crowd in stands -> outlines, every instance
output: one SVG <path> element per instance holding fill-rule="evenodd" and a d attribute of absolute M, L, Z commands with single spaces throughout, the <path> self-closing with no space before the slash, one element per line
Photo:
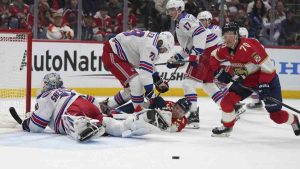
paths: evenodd
<path fill-rule="evenodd" d="M 78 32 L 78 16 L 81 15 L 80 27 L 81 29 L 81 40 L 95 40 L 102 41 L 106 40 L 111 36 L 123 31 L 123 0 L 82 0 L 82 11 L 78 11 L 78 0 L 38 0 L 38 38 L 43 39 L 76 39 Z M 275 12 L 271 10 L 271 0 L 225 0 L 224 11 L 224 21 L 227 22 L 233 21 L 238 23 L 239 25 L 247 28 L 249 32 L 249 37 L 257 38 L 263 45 L 283 45 L 287 46 L 294 45 L 300 45 L 300 21 L 296 18 L 294 9 L 287 9 L 283 0 L 276 0 Z M 128 30 L 139 28 L 154 31 L 173 31 L 175 23 L 172 23 L 166 13 L 166 4 L 169 0 L 129 0 L 128 8 L 129 14 L 127 25 Z M 0 29 L 12 29 L 16 28 L 23 29 L 33 29 L 34 0 L 0 0 Z M 185 0 L 186 3 L 185 10 L 192 15 L 197 16 L 199 12 L 206 10 L 211 12 L 213 16 L 213 24 L 220 25 L 221 0 Z M 274 24 L 270 23 L 273 15 Z M 270 29 L 273 25 L 274 29 Z"/>

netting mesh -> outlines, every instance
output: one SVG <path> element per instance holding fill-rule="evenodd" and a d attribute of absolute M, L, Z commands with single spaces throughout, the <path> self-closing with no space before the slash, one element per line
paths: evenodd
<path fill-rule="evenodd" d="M 14 122 L 14 120 L 10 117 L 9 112 L 9 107 L 15 107 L 18 113 L 22 116 L 26 113 L 26 90 L 27 68 L 27 57 L 28 33 L 8 33 L 0 32 L 0 75 L 1 79 L 0 88 L 0 127 L 5 123 Z"/>

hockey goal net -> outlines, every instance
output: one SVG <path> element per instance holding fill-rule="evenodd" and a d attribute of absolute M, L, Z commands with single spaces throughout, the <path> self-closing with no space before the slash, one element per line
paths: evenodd
<path fill-rule="evenodd" d="M 30 31 L 18 30 L 0 30 L 0 75 L 1 79 L 0 88 L 0 127 L 13 127 L 17 124 L 9 114 L 9 108 L 14 106 L 20 116 L 20 117 L 24 117 L 25 113 L 30 111 L 31 103 L 31 73 L 32 39 L 32 35 Z"/>

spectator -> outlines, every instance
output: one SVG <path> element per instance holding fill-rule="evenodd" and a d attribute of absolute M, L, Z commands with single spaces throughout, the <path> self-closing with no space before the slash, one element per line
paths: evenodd
<path fill-rule="evenodd" d="M 271 38 L 270 40 L 270 35 L 271 17 L 271 11 L 270 9 L 267 13 L 267 15 L 263 17 L 263 27 L 260 33 L 259 38 L 258 38 L 261 43 L 266 46 L 275 45 L 277 45 L 277 40 L 280 34 L 280 25 L 281 21 L 278 16 L 276 12 L 275 15 L 274 25 L 274 29 L 273 40 L 274 40 L 273 43 Z"/>
<path fill-rule="evenodd" d="M 47 0 L 39 0 L 38 9 L 39 7 L 38 16 L 38 38 L 41 39 L 45 39 L 46 37 L 47 28 L 49 24 L 53 22 L 53 18 L 51 16 L 51 12 L 48 2 L 47 4 Z"/>
<path fill-rule="evenodd" d="M 249 13 L 249 20 L 250 26 L 249 33 L 249 37 L 256 38 L 258 38 L 261 30 L 263 28 L 263 24 L 262 19 L 266 14 L 267 10 L 262 0 L 255 0 L 254 6 L 252 11 L 253 12 Z"/>
<path fill-rule="evenodd" d="M 9 7 L 10 1 L 8 0 L 0 0 L 0 28 L 8 28 L 8 22 L 10 14 L 9 11 Z"/>
<path fill-rule="evenodd" d="M 205 11 L 207 9 L 205 5 L 205 2 L 202 0 L 188 0 L 186 4 L 185 5 L 185 10 L 188 11 L 186 12 L 191 14 L 196 17 L 197 17 L 198 13 L 202 11 Z"/>
<path fill-rule="evenodd" d="M 9 12 L 11 16 L 9 23 L 9 27 L 12 28 L 29 29 L 31 29 L 31 24 L 29 18 L 31 14 L 30 13 L 30 9 L 28 5 L 23 2 L 23 0 L 14 0 L 13 3 L 10 4 L 9 8 Z"/>
<path fill-rule="evenodd" d="M 58 11 L 59 9 L 63 9 L 64 8 L 66 3 L 65 4 L 65 0 L 48 0 L 48 3 L 51 9 L 55 10 L 53 11 Z"/>
<path fill-rule="evenodd" d="M 152 21 L 153 21 L 153 26 L 152 31 L 158 32 L 162 31 L 166 31 L 169 30 L 170 26 L 170 20 L 169 16 L 166 15 L 166 5 L 168 1 L 169 0 L 154 0 L 155 6 L 155 13 L 154 17 Z"/>
<path fill-rule="evenodd" d="M 100 7 L 100 9 L 94 16 L 94 18 L 95 24 L 93 29 L 94 37 L 95 40 L 102 41 L 106 40 L 106 38 L 105 38 L 108 34 L 112 33 L 112 20 L 110 16 L 108 14 L 108 7 L 106 6 L 102 6 L 104 7 Z"/>
<path fill-rule="evenodd" d="M 88 14 L 84 16 L 87 16 L 91 14 L 92 16 L 95 15 L 96 12 L 99 11 L 100 7 L 106 5 L 106 0 L 84 0 L 82 1 L 83 9 L 83 13 Z"/>
<path fill-rule="evenodd" d="M 74 29 L 74 34 L 77 35 L 77 27 L 78 11 L 78 0 L 69 0 L 69 1 L 66 7 L 63 12 L 63 24 L 65 24 L 69 26 L 73 31 Z"/>
<path fill-rule="evenodd" d="M 249 23 L 246 11 L 242 9 L 241 9 L 239 10 L 238 11 L 238 12 L 234 19 L 234 23 L 235 22 L 241 27 L 246 27 L 248 31 L 249 27 Z"/>
<path fill-rule="evenodd" d="M 250 2 L 247 7 L 247 13 L 251 13 L 253 10 L 254 6 L 255 7 L 254 3 L 255 5 L 256 0 L 255 0 L 251 2 Z M 264 5 L 266 9 L 266 11 L 270 9 L 271 9 L 271 7 L 268 1 L 269 0 L 262 0 L 262 2 Z"/>
<path fill-rule="evenodd" d="M 281 22 L 282 21 L 285 19 L 286 19 L 285 8 L 283 2 L 284 1 L 277 1 L 276 7 L 276 11 L 278 16 L 278 20 L 279 18 Z"/>
<path fill-rule="evenodd" d="M 54 19 L 54 20 L 53 24 L 50 24 L 47 31 L 47 38 L 53 40 L 71 39 L 73 39 L 74 35 L 74 33 L 72 29 L 68 26 L 63 24 L 63 18 L 62 13 L 56 12 L 53 17 Z"/>
<path fill-rule="evenodd" d="M 93 40 L 94 38 L 93 28 L 96 27 L 96 24 L 93 17 L 92 13 L 88 13 L 90 14 L 86 14 L 83 16 L 82 31 L 82 35 L 81 39 L 84 40 Z"/>
<path fill-rule="evenodd" d="M 279 39 L 279 45 L 289 46 L 292 45 L 300 45 L 300 24 L 298 20 L 296 19 L 294 11 L 290 10 L 286 12 L 286 19 L 282 21 L 281 26 L 281 31 Z"/>
<path fill-rule="evenodd" d="M 131 10 L 131 6 L 129 2 L 128 7 L 129 14 L 128 21 L 128 26 L 127 30 L 131 30 L 135 28 L 136 28 L 137 24 L 137 20 L 135 15 L 133 14 Z M 118 14 L 116 18 L 116 23 L 115 27 L 114 32 L 117 34 L 123 31 L 123 14 L 122 12 Z"/>
<path fill-rule="evenodd" d="M 115 20 L 117 16 L 117 15 L 123 11 L 121 3 L 120 4 L 118 0 L 109 0 L 108 5 L 108 15 L 114 20 L 112 20 L 114 25 L 115 21 Z"/>

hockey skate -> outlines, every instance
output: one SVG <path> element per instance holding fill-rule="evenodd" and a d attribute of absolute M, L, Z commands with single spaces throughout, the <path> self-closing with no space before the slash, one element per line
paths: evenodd
<path fill-rule="evenodd" d="M 294 116 L 295 118 L 295 123 L 292 124 L 292 127 L 294 132 L 296 136 L 299 136 L 300 134 L 300 123 L 298 118 L 295 114 Z"/>
<path fill-rule="evenodd" d="M 240 120 L 240 115 L 244 113 L 246 110 L 243 106 L 246 104 L 244 103 L 239 103 L 241 102 L 237 103 L 234 107 L 237 121 L 239 118 Z"/>
<path fill-rule="evenodd" d="M 112 117 L 111 111 L 112 107 L 111 109 L 108 105 L 109 98 L 105 99 L 104 101 L 100 102 L 99 103 L 100 109 L 102 113 L 108 115 L 106 116 Z"/>
<path fill-rule="evenodd" d="M 212 130 L 212 137 L 229 137 L 231 132 L 232 132 L 232 127 L 228 127 L 222 126 L 221 127 L 217 127 Z"/>
<path fill-rule="evenodd" d="M 262 101 L 257 102 L 259 103 L 249 103 L 245 106 L 249 109 L 253 109 L 262 108 L 263 106 L 263 105 Z"/>
<path fill-rule="evenodd" d="M 196 112 L 190 112 L 190 113 L 187 117 L 187 123 L 186 128 L 197 129 L 201 128 L 200 127 L 199 122 L 200 122 L 199 117 L 199 107 L 198 107 Z"/>

